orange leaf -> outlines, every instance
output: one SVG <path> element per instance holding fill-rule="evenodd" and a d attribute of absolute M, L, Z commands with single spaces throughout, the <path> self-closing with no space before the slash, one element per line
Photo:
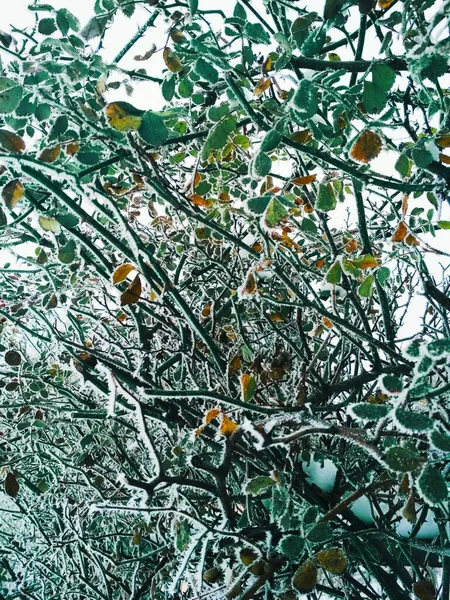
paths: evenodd
<path fill-rule="evenodd" d="M 230 377 L 232 376 L 241 368 L 242 364 L 241 358 L 237 354 L 230 362 L 229 366 L 228 373 Z"/>
<path fill-rule="evenodd" d="M 317 261 L 315 265 L 317 267 L 315 268 L 322 269 L 325 264 L 325 259 L 321 259 Z"/>
<path fill-rule="evenodd" d="M 402 242 L 405 238 L 408 232 L 408 229 L 404 221 L 400 221 L 394 234 L 392 238 L 393 243 L 394 242 Z"/>
<path fill-rule="evenodd" d="M 215 408 L 207 411 L 204 417 L 203 421 L 205 425 L 209 424 L 209 423 L 217 417 L 218 417 L 221 411 L 217 408 Z"/>
<path fill-rule="evenodd" d="M 379 8 L 382 9 L 386 9 L 390 7 L 394 2 L 396 0 L 379 0 L 378 3 Z"/>
<path fill-rule="evenodd" d="M 304 144 L 306 143 L 312 139 L 311 133 L 309 129 L 303 129 L 305 130 L 300 130 L 292 133 L 289 137 L 295 142 L 297 143 Z"/>
<path fill-rule="evenodd" d="M 350 154 L 353 159 L 359 162 L 368 163 L 379 155 L 382 148 L 382 140 L 378 134 L 369 130 L 365 130 L 358 138 L 350 150 Z"/>
<path fill-rule="evenodd" d="M 285 321 L 285 319 L 281 313 L 272 313 L 270 319 L 271 317 L 272 322 L 276 322 L 276 323 Z"/>
<path fill-rule="evenodd" d="M 254 90 L 254 94 L 258 97 L 262 96 L 269 87 L 270 87 L 271 83 L 271 79 L 269 78 L 263 78 L 265 77 L 261 78 Z"/>
<path fill-rule="evenodd" d="M 357 240 L 353 239 L 351 240 L 349 240 L 345 246 L 345 251 L 349 254 L 350 254 L 356 250 L 357 250 L 359 246 L 359 242 Z"/>
<path fill-rule="evenodd" d="M 446 134 L 441 135 L 436 138 L 436 141 L 439 146 L 445 148 L 450 147 L 450 133 L 446 133 Z"/>
<path fill-rule="evenodd" d="M 249 373 L 243 373 L 241 376 L 241 386 L 242 398 L 244 402 L 249 402 L 253 397 L 256 390 L 257 384 L 255 377 Z"/>
<path fill-rule="evenodd" d="M 193 184 L 195 188 L 196 187 L 198 186 L 202 179 L 202 175 L 200 173 L 196 172 L 195 171 L 194 182 Z"/>
<path fill-rule="evenodd" d="M 131 284 L 126 289 L 121 296 L 121 306 L 124 306 L 137 303 L 140 298 L 142 290 L 142 284 L 139 275 L 137 275 Z"/>
<path fill-rule="evenodd" d="M 210 316 L 211 310 L 211 306 L 213 306 L 209 303 L 210 304 L 206 304 L 202 309 L 201 314 L 202 317 L 207 318 Z"/>
<path fill-rule="evenodd" d="M 315 181 L 317 177 L 317 174 L 312 174 L 307 176 L 295 178 L 291 182 L 299 186 L 309 184 Z"/>
<path fill-rule="evenodd" d="M 402 215 L 403 217 L 406 215 L 408 208 L 408 204 L 409 196 L 406 194 L 404 194 L 402 202 Z"/>
<path fill-rule="evenodd" d="M 219 430 L 220 434 L 228 437 L 229 436 L 238 428 L 238 424 L 236 423 L 226 415 L 222 413 L 221 423 L 220 426 Z"/>
<path fill-rule="evenodd" d="M 194 205 L 204 207 L 211 207 L 214 202 L 213 200 L 204 198 L 198 194 L 195 193 L 188 196 L 188 197 L 192 202 Z"/>
<path fill-rule="evenodd" d="M 114 272 L 113 277 L 113 283 L 116 284 L 123 282 L 126 279 L 130 272 L 131 272 L 136 269 L 135 268 L 132 264 L 123 264 L 117 268 Z"/>
<path fill-rule="evenodd" d="M 329 329 L 330 329 L 334 326 L 333 325 L 332 321 L 327 318 L 328 317 L 323 317 L 322 319 L 322 323 Z"/>
<path fill-rule="evenodd" d="M 172 50 L 166 47 L 163 52 L 163 59 L 168 69 L 173 73 L 177 73 L 183 71 L 183 66 L 179 58 L 173 55 L 172 54 Z"/>
<path fill-rule="evenodd" d="M 61 150 L 61 147 L 62 146 L 58 145 L 52 148 L 47 148 L 42 151 L 38 158 L 41 161 L 47 163 L 51 163 L 55 162 L 58 158 L 60 154 Z"/>
<path fill-rule="evenodd" d="M 448 165 L 449 163 L 450 165 L 450 157 L 442 153 L 440 153 L 439 158 L 441 162 Z"/>

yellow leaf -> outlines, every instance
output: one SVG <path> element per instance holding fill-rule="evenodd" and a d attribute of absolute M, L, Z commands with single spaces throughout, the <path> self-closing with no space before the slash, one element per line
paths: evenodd
<path fill-rule="evenodd" d="M 231 435 L 238 427 L 238 424 L 236 423 L 226 415 L 222 413 L 221 418 L 221 422 L 219 430 L 220 434 L 225 436 L 227 437 Z"/>
<path fill-rule="evenodd" d="M 317 582 L 317 568 L 314 562 L 310 558 L 300 566 L 295 573 L 293 577 L 292 584 L 299 592 L 303 594 L 307 594 L 314 590 L 316 586 Z"/>
<path fill-rule="evenodd" d="M 368 254 L 363 256 L 355 261 L 354 262 L 357 267 L 357 268 L 364 269 L 374 268 L 378 266 L 378 262 L 377 261 L 372 255 Z"/>
<path fill-rule="evenodd" d="M 347 569 L 348 564 L 347 555 L 339 548 L 333 547 L 326 550 L 320 551 L 315 557 L 318 564 L 328 572 L 334 575 L 343 575 Z"/>
<path fill-rule="evenodd" d="M 294 178 L 292 181 L 295 185 L 300 186 L 309 184 L 315 181 L 317 177 L 317 174 L 312 174 L 302 177 Z"/>
<path fill-rule="evenodd" d="M 15 179 L 7 183 L 4 187 L 2 191 L 2 197 L 7 207 L 11 209 L 24 197 L 25 191 L 23 186 L 19 180 Z"/>
<path fill-rule="evenodd" d="M 186 37 L 182 31 L 176 28 L 173 28 L 170 33 L 170 36 L 174 43 L 180 43 L 186 41 Z"/>
<path fill-rule="evenodd" d="M 415 502 L 415 495 L 413 490 L 411 490 L 410 494 L 402 512 L 403 516 L 407 521 L 411 523 L 415 523 L 417 519 L 416 509 Z"/>
<path fill-rule="evenodd" d="M 271 55 L 268 55 L 263 64 L 262 67 L 263 72 L 266 73 L 271 70 L 273 61 Z"/>
<path fill-rule="evenodd" d="M 252 564 L 256 561 L 259 556 L 257 552 L 254 550 L 249 548 L 245 548 L 240 551 L 240 558 L 242 563 L 246 566 L 248 566 Z"/>
<path fill-rule="evenodd" d="M 55 218 L 51 217 L 44 216 L 40 216 L 39 219 L 39 223 L 43 230 L 58 234 L 60 231 L 60 224 Z"/>
<path fill-rule="evenodd" d="M 379 0 L 378 3 L 379 8 L 382 9 L 386 9 L 390 7 L 394 2 L 396 0 Z"/>
<path fill-rule="evenodd" d="M 402 242 L 405 238 L 408 232 L 408 229 L 404 221 L 400 221 L 394 234 L 392 238 L 393 243 L 394 242 Z"/>
<path fill-rule="evenodd" d="M 52 148 L 47 148 L 42 151 L 38 158 L 41 161 L 47 163 L 51 163 L 55 162 L 58 158 L 60 154 L 61 150 L 61 147 L 62 146 L 58 145 Z"/>
<path fill-rule="evenodd" d="M 132 264 L 123 264 L 117 268 L 114 272 L 113 277 L 113 283 L 116 284 L 123 282 L 127 277 L 135 268 Z"/>
<path fill-rule="evenodd" d="M 205 425 L 209 424 L 212 420 L 219 416 L 220 412 L 220 409 L 216 408 L 207 411 L 204 418 L 204 423 Z"/>
<path fill-rule="evenodd" d="M 350 154 L 353 159 L 359 162 L 368 163 L 380 154 L 382 147 L 382 140 L 378 134 L 369 130 L 365 130 L 358 138 L 350 150 Z"/>
<path fill-rule="evenodd" d="M 201 196 L 195 193 L 188 196 L 188 197 L 192 202 L 194 205 L 203 207 L 207 208 L 213 205 L 214 201 L 211 199 L 206 199 Z"/>
<path fill-rule="evenodd" d="M 142 284 L 139 275 L 137 275 L 131 284 L 126 289 L 121 296 L 120 301 L 121 306 L 124 306 L 137 303 L 140 298 L 142 290 Z"/>
<path fill-rule="evenodd" d="M 142 118 L 137 114 L 133 114 L 135 111 L 134 107 L 124 102 L 116 102 L 106 105 L 105 112 L 109 125 L 115 129 L 122 132 L 134 131 L 138 130 L 142 122 Z"/>
<path fill-rule="evenodd" d="M 269 87 L 270 87 L 271 83 L 271 79 L 269 78 L 263 78 L 265 77 L 261 78 L 254 90 L 254 94 L 258 97 L 262 96 Z"/>
<path fill-rule="evenodd" d="M 281 313 L 272 313 L 270 317 L 272 321 L 277 323 L 284 322 L 285 320 L 285 319 Z"/>
<path fill-rule="evenodd" d="M 168 69 L 173 73 L 177 73 L 183 71 L 183 66 L 179 58 L 173 55 L 172 54 L 172 50 L 166 47 L 163 52 L 163 59 Z"/>

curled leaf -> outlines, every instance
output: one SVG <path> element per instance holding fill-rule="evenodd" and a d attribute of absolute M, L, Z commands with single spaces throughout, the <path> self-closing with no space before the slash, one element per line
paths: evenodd
<path fill-rule="evenodd" d="M 219 430 L 220 434 L 225 436 L 227 437 L 231 435 L 238 427 L 238 424 L 236 423 L 226 415 L 222 413 L 221 417 L 221 421 Z"/>
<path fill-rule="evenodd" d="M 19 180 L 15 179 L 7 183 L 4 187 L 2 191 L 2 197 L 7 207 L 11 209 L 24 197 L 25 191 L 23 186 Z"/>
<path fill-rule="evenodd" d="M 136 55 L 134 58 L 134 60 L 139 61 L 144 61 L 148 60 L 155 52 L 156 50 L 156 46 L 154 43 L 149 50 L 143 55 Z"/>

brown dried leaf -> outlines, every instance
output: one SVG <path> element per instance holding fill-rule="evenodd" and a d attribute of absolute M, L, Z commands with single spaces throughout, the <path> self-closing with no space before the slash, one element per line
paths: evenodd
<path fill-rule="evenodd" d="M 383 145 L 380 136 L 376 133 L 366 129 L 358 138 L 351 148 L 350 153 L 351 157 L 358 162 L 367 163 L 376 158 L 380 153 Z"/>
<path fill-rule="evenodd" d="M 316 586 L 318 573 L 317 572 L 317 568 L 314 562 L 310 559 L 309 559 L 301 565 L 294 574 L 292 582 L 293 586 L 302 594 L 307 594 L 314 590 Z"/>
<path fill-rule="evenodd" d="M 337 547 L 333 547 L 326 550 L 320 551 L 315 557 L 318 564 L 328 572 L 334 575 L 343 575 L 347 569 L 348 563 L 347 557 L 343 550 Z"/>
<path fill-rule="evenodd" d="M 16 476 L 13 472 L 9 472 L 6 477 L 4 481 L 4 487 L 6 494 L 14 498 L 18 496 L 19 490 L 19 484 Z"/>
<path fill-rule="evenodd" d="M 148 60 L 155 52 L 156 50 L 156 46 L 154 43 L 149 50 L 143 55 L 136 55 L 134 58 L 134 60 L 139 61 L 144 61 Z"/>
<path fill-rule="evenodd" d="M 120 300 L 121 306 L 124 306 L 137 303 L 139 301 L 142 291 L 142 284 L 139 275 L 137 275 L 131 284 L 127 288 L 123 293 Z"/>
<path fill-rule="evenodd" d="M 437 596 L 435 587 L 433 583 L 429 580 L 422 580 L 414 584 L 413 589 L 415 596 L 420 600 L 435 600 Z"/>
<path fill-rule="evenodd" d="M 70 156 L 72 156 L 76 154 L 80 149 L 80 144 L 79 144 L 76 142 L 72 142 L 66 145 L 66 154 Z"/>
<path fill-rule="evenodd" d="M 298 186 L 307 185 L 315 181 L 317 177 L 317 174 L 313 174 L 302 177 L 294 178 L 291 182 Z"/>
<path fill-rule="evenodd" d="M 303 129 L 305 130 L 300 130 L 292 133 L 289 137 L 295 142 L 297 143 L 304 144 L 311 140 L 312 138 L 311 133 L 309 129 Z"/>
<path fill-rule="evenodd" d="M 43 150 L 41 154 L 39 155 L 38 160 L 39 160 L 46 163 L 51 163 L 55 162 L 58 158 L 60 154 L 61 150 L 61 146 L 57 144 L 57 146 L 51 148 L 47 148 Z"/>
<path fill-rule="evenodd" d="M 25 143 L 23 139 L 18 135 L 14 133 L 4 129 L 0 129 L 0 146 L 9 152 L 16 153 L 22 153 L 25 149 Z"/>
<path fill-rule="evenodd" d="M 214 201 L 211 199 L 207 199 L 198 194 L 195 193 L 188 196 L 188 197 L 192 202 L 194 205 L 207 208 L 213 205 Z"/>

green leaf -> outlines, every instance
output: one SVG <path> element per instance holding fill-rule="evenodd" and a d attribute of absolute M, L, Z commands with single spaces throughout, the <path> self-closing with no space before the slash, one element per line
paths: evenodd
<path fill-rule="evenodd" d="M 441 229 L 448 230 L 450 229 L 450 221 L 446 221 L 442 220 L 437 222 L 438 225 Z"/>
<path fill-rule="evenodd" d="M 203 149 L 202 158 L 206 160 L 212 150 L 220 150 L 224 148 L 227 143 L 229 135 L 236 129 L 237 119 L 234 115 L 228 115 L 219 122 L 211 131 L 206 141 Z"/>
<path fill-rule="evenodd" d="M 292 99 L 292 105 L 297 115 L 302 119 L 308 119 L 313 117 L 317 113 L 318 107 L 317 87 L 310 81 L 306 79 L 302 79 Z"/>
<path fill-rule="evenodd" d="M 450 452 L 450 435 L 445 433 L 435 430 L 431 433 L 430 440 L 434 447 L 443 452 Z"/>
<path fill-rule="evenodd" d="M 247 38 L 256 43 L 266 44 L 270 44 L 270 37 L 268 33 L 265 29 L 260 23 L 256 23 L 246 22 L 244 29 L 244 34 Z"/>
<path fill-rule="evenodd" d="M 372 289 L 375 279 L 373 275 L 368 275 L 358 289 L 358 293 L 360 297 L 370 297 L 372 292 Z"/>
<path fill-rule="evenodd" d="M 255 177 L 264 177 L 270 173 L 272 166 L 272 161 L 269 156 L 265 152 L 259 151 L 254 157 L 251 164 L 253 173 Z"/>
<path fill-rule="evenodd" d="M 386 417 L 390 410 L 390 406 L 376 404 L 372 404 L 367 402 L 355 404 L 350 407 L 353 414 L 358 418 L 364 420 L 378 420 L 382 418 Z"/>
<path fill-rule="evenodd" d="M 57 27 L 55 22 L 53 18 L 44 18 L 39 21 L 38 32 L 44 35 L 50 35 L 56 31 Z"/>
<path fill-rule="evenodd" d="M 420 168 L 425 168 L 431 164 L 434 160 L 432 155 L 429 151 L 424 148 L 420 147 L 415 147 L 412 151 L 412 157 L 416 165 Z"/>
<path fill-rule="evenodd" d="M 169 131 L 162 117 L 156 113 L 149 110 L 142 115 L 142 122 L 138 130 L 140 137 L 146 142 L 152 146 L 157 147 L 161 146 L 169 137 Z"/>
<path fill-rule="evenodd" d="M 279 198 L 274 197 L 270 201 L 265 212 L 264 217 L 265 224 L 270 228 L 273 228 L 289 215 L 288 211 L 286 209 L 282 203 L 277 199 Z"/>
<path fill-rule="evenodd" d="M 385 64 L 377 63 L 372 68 L 372 80 L 374 84 L 384 92 L 389 92 L 393 86 L 395 82 L 396 78 L 396 73 L 392 68 Z"/>
<path fill-rule="evenodd" d="M 303 44 L 301 49 L 304 56 L 309 57 L 313 57 L 321 53 L 321 52 L 326 40 L 326 29 L 322 26 L 311 31 L 306 39 Z"/>
<path fill-rule="evenodd" d="M 178 92 L 180 97 L 185 98 L 189 98 L 193 95 L 194 88 L 193 84 L 189 79 L 185 78 L 180 81 L 178 88 Z"/>
<path fill-rule="evenodd" d="M 250 198 L 247 202 L 247 206 L 250 212 L 256 215 L 262 215 L 266 209 L 270 201 L 271 197 L 269 194 L 265 196 L 257 197 Z"/>
<path fill-rule="evenodd" d="M 76 245 L 73 240 L 68 240 L 64 247 L 60 250 L 58 254 L 58 258 L 61 262 L 65 264 L 69 264 L 75 260 Z"/>
<path fill-rule="evenodd" d="M 338 285 L 341 283 L 342 277 L 342 269 L 341 265 L 339 261 L 336 261 L 329 270 L 326 275 L 326 281 L 331 284 L 334 285 Z"/>
<path fill-rule="evenodd" d="M 244 8 L 240 2 L 238 0 L 235 5 L 233 13 L 233 16 L 241 19 L 244 21 L 248 20 L 247 19 L 247 14 Z"/>
<path fill-rule="evenodd" d="M 59 140 L 66 131 L 68 127 L 69 123 L 68 119 L 66 115 L 62 115 L 57 118 L 49 134 L 48 141 Z"/>
<path fill-rule="evenodd" d="M 194 69 L 197 74 L 203 79 L 213 84 L 217 83 L 219 79 L 219 74 L 215 67 L 213 66 L 207 61 L 201 57 L 196 61 Z"/>
<path fill-rule="evenodd" d="M 193 17 L 196 13 L 198 9 L 199 0 L 188 0 L 189 8 L 191 14 Z"/>
<path fill-rule="evenodd" d="M 378 280 L 381 285 L 384 285 L 387 280 L 390 276 L 390 269 L 386 267 L 380 267 L 377 272 L 376 275 Z"/>
<path fill-rule="evenodd" d="M 404 178 L 408 177 L 410 175 L 411 167 L 411 162 L 406 155 L 402 153 L 395 164 L 395 168 L 400 175 Z"/>
<path fill-rule="evenodd" d="M 106 26 L 108 22 L 108 17 L 102 17 L 96 16 L 91 19 L 81 31 L 81 36 L 86 40 L 90 40 L 100 36 L 105 32 Z"/>
<path fill-rule="evenodd" d="M 302 230 L 308 233 L 315 234 L 317 234 L 318 229 L 316 224 L 312 219 L 308 218 L 303 218 L 301 225 Z"/>
<path fill-rule="evenodd" d="M 381 380 L 382 384 L 388 393 L 394 394 L 402 392 L 404 388 L 402 380 L 398 377 L 394 375 L 384 375 Z"/>
<path fill-rule="evenodd" d="M 56 21 L 63 35 L 67 35 L 68 30 L 79 31 L 80 27 L 80 23 L 77 17 L 71 13 L 67 8 L 63 8 L 57 11 Z M 63 26 L 64 28 L 68 27 L 67 31 L 63 31 Z"/>
<path fill-rule="evenodd" d="M 400 472 L 410 472 L 416 469 L 421 464 L 422 460 L 421 456 L 415 451 L 409 448 L 401 446 L 393 446 L 387 450 L 385 457 L 385 461 L 388 467 L 392 470 Z"/>
<path fill-rule="evenodd" d="M 175 94 L 176 82 L 176 75 L 171 74 L 165 78 L 162 84 L 161 89 L 162 94 L 164 99 L 168 102 L 172 100 Z"/>
<path fill-rule="evenodd" d="M 230 111 L 230 107 L 228 103 L 224 103 L 218 106 L 212 106 L 208 111 L 208 119 L 214 122 L 218 122 L 222 119 L 227 115 L 228 115 Z"/>
<path fill-rule="evenodd" d="M 280 144 L 282 137 L 281 133 L 274 129 L 267 133 L 261 142 L 260 149 L 261 152 L 270 152 L 274 150 Z"/>
<path fill-rule="evenodd" d="M 24 89 L 13 80 L 5 77 L 0 77 L 0 114 L 12 113 L 19 105 L 22 99 Z"/>
<path fill-rule="evenodd" d="M 292 534 L 290 535 L 285 535 L 278 544 L 278 548 L 279 552 L 292 559 L 295 559 L 299 557 L 303 549 L 305 544 L 305 540 L 298 535 Z"/>
<path fill-rule="evenodd" d="M 414 432 L 420 432 L 429 430 L 433 428 L 433 421 L 431 418 L 424 414 L 401 408 L 397 408 L 394 414 L 398 423 L 404 430 Z"/>
<path fill-rule="evenodd" d="M 79 218 L 75 215 L 71 213 L 66 213 L 62 214 L 60 214 L 56 217 L 58 221 L 64 228 L 71 229 L 75 227 L 79 224 Z"/>
<path fill-rule="evenodd" d="M 420 494 L 427 503 L 433 506 L 446 501 L 448 498 L 448 487 L 441 470 L 438 469 L 429 465 L 426 465 L 419 478 L 417 483 Z"/>
<path fill-rule="evenodd" d="M 319 184 L 319 189 L 317 198 L 315 206 L 316 209 L 323 212 L 327 212 L 335 209 L 337 202 L 332 186 L 325 184 Z"/>
<path fill-rule="evenodd" d="M 435 340 L 427 344 L 427 351 L 431 356 L 436 357 L 440 357 L 444 355 L 450 354 L 450 338 L 445 338 L 441 339 Z"/>
<path fill-rule="evenodd" d="M 363 97 L 363 101 L 365 109 L 369 113 L 378 113 L 382 111 L 385 107 L 387 103 L 388 98 L 386 93 L 380 88 L 371 81 L 364 81 Z"/>
<path fill-rule="evenodd" d="M 311 530 L 307 533 L 306 539 L 313 543 L 322 543 L 328 541 L 332 536 L 332 530 L 330 524 L 326 522 L 319 522 L 317 525 L 313 526 Z"/>
<path fill-rule="evenodd" d="M 275 485 L 276 481 L 272 478 L 267 476 L 259 476 L 249 480 L 245 488 L 246 493 L 254 496 L 258 495 L 265 490 Z"/>

